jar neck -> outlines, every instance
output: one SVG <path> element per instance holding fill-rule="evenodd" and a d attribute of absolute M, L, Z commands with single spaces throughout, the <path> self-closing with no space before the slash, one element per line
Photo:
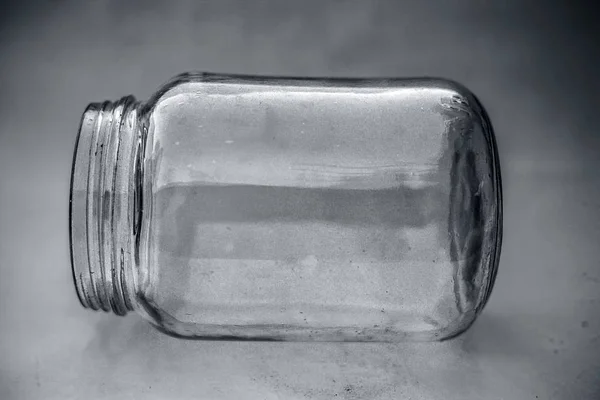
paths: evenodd
<path fill-rule="evenodd" d="M 70 243 L 72 271 L 77 294 L 83 306 L 95 310 L 113 311 L 116 315 L 123 315 L 134 309 L 137 282 L 136 243 L 141 212 L 141 160 L 143 136 L 139 121 L 141 103 L 129 95 L 116 102 L 93 103 L 88 106 L 83 115 L 76 144 L 72 170 L 70 200 Z"/>

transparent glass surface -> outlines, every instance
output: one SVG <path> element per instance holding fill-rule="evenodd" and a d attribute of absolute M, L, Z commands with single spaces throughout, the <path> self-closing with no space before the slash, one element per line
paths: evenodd
<path fill-rule="evenodd" d="M 140 123 L 144 131 L 142 201 L 136 309 L 163 331 L 173 335 L 194 338 L 277 340 L 354 340 L 363 341 L 433 340 L 451 337 L 468 328 L 487 300 L 494 280 L 501 237 L 500 174 L 492 129 L 480 104 L 464 87 L 441 80 L 314 80 L 218 76 L 205 74 L 184 74 L 169 83 L 144 105 Z"/>

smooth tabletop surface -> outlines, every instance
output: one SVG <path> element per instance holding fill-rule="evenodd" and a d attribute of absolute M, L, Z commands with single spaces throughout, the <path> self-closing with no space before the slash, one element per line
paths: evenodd
<path fill-rule="evenodd" d="M 598 50 L 592 7 L 556 2 L 513 1 L 494 2 L 440 1 L 431 2 L 207 1 L 100 1 L 88 2 L 62 1 L 4 2 L 0 18 L 0 358 L 0 399 L 447 399 L 600 399 L 600 160 Z M 133 94 L 143 100 L 173 75 L 192 70 L 227 73 L 310 76 L 381 77 L 439 76 L 459 81 L 471 89 L 487 108 L 496 131 L 504 181 L 504 243 L 496 285 L 487 308 L 470 331 L 458 338 L 444 343 L 397 344 L 204 342 L 179 340 L 160 334 L 134 314 L 122 318 L 81 308 L 71 281 L 68 247 L 68 190 L 74 142 L 81 114 L 88 103 Z"/>

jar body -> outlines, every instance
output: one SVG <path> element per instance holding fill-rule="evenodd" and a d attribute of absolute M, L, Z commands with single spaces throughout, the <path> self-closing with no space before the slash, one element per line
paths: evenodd
<path fill-rule="evenodd" d="M 495 278 L 501 237 L 501 199 L 500 174 L 493 133 L 482 108 L 471 93 L 455 84 L 439 80 L 310 80 L 188 74 L 177 77 L 139 109 L 137 129 L 141 133 L 139 194 L 140 214 L 135 247 L 133 308 L 166 333 L 182 337 L 219 339 L 365 341 L 439 340 L 459 334 L 471 324 L 486 302 Z"/>

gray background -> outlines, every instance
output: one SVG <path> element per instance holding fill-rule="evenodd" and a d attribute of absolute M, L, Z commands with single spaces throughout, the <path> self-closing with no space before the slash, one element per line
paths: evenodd
<path fill-rule="evenodd" d="M 593 8 L 571 1 L 464 1 L 429 2 L 219 1 L 87 1 L 5 2 L 0 13 L 0 399 L 307 399 L 600 399 L 600 218 L 600 194 L 598 114 L 599 98 L 599 49 Z M 72 286 L 68 252 L 67 220 L 69 176 L 73 145 L 80 116 L 87 102 L 119 97 L 131 93 L 145 99 L 168 78 L 187 69 L 229 73 L 350 76 L 443 76 L 463 82 L 481 98 L 496 128 L 503 170 L 505 193 L 505 239 L 497 283 L 488 307 L 470 331 L 455 341 L 433 344 L 328 344 L 188 342 L 161 335 L 134 315 L 123 318 L 81 309 Z"/>

